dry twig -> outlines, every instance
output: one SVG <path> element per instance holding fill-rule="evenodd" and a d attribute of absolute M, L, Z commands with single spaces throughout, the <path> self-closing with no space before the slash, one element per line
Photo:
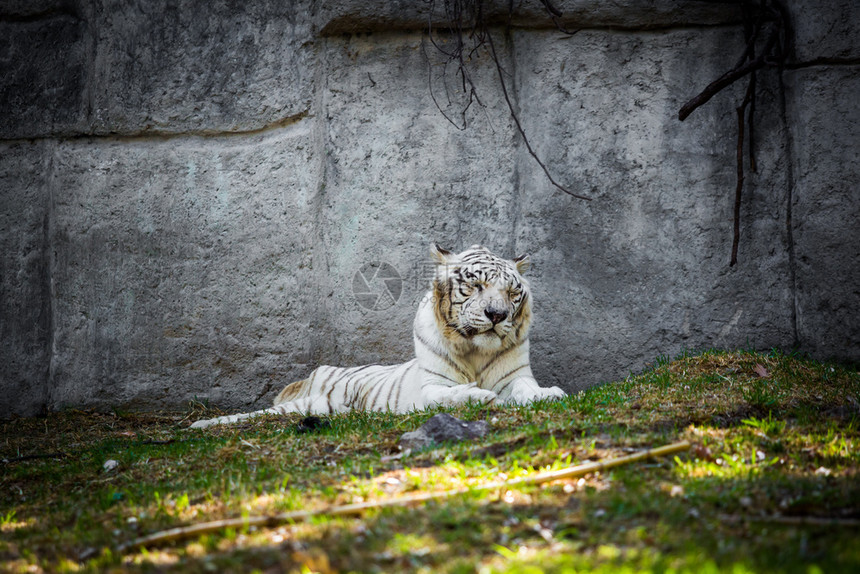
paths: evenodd
<path fill-rule="evenodd" d="M 331 506 L 315 510 L 297 511 L 277 514 L 218 520 L 165 530 L 141 537 L 122 545 L 118 548 L 119 552 L 124 553 L 134 549 L 157 545 L 215 532 L 228 528 L 273 527 L 287 523 L 303 522 L 318 516 L 350 516 L 359 515 L 369 510 L 396 507 L 409 507 L 432 500 L 441 500 L 469 493 L 540 484 L 558 480 L 573 478 L 648 459 L 677 453 L 689 449 L 691 445 L 687 440 L 606 461 L 592 462 L 557 470 L 536 473 L 525 477 L 442 491 L 422 493 L 388 499 L 343 505 Z"/>

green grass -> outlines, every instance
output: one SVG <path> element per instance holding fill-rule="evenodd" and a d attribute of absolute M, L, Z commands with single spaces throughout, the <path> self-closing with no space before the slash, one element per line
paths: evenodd
<path fill-rule="evenodd" d="M 0 571 L 375 572 L 840 572 L 860 569 L 860 375 L 856 369 L 781 353 L 706 351 L 658 358 L 646 372 L 554 402 L 514 408 L 468 406 L 450 411 L 459 418 L 490 420 L 492 430 L 485 439 L 402 455 L 397 446 L 398 436 L 423 424 L 433 411 L 399 416 L 380 413 L 352 413 L 331 418 L 329 427 L 313 433 L 297 432 L 298 416 L 266 417 L 234 426 L 191 431 L 189 422 L 220 413 L 196 402 L 183 413 L 99 413 L 76 411 L 0 422 L 0 502 Z M 218 519 L 273 514 L 473 485 L 620 455 L 683 439 L 695 444 L 683 455 L 616 468 L 609 472 L 543 485 L 473 493 L 416 507 L 370 511 L 359 518 L 320 518 L 273 528 L 239 528 L 123 554 L 118 547 L 139 536 L 172 527 Z M 119 463 L 113 471 L 104 469 L 108 459 Z"/>

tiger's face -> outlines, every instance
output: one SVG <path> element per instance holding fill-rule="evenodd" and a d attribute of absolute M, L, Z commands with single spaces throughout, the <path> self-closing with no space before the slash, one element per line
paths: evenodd
<path fill-rule="evenodd" d="M 436 271 L 433 283 L 437 324 L 447 340 L 463 350 L 470 349 L 492 351 L 520 342 L 526 338 L 530 317 L 529 287 L 522 274 L 528 266 L 528 260 L 523 256 L 510 261 L 496 256 L 484 247 L 474 246 L 458 254 L 454 254 L 437 246 L 432 247 L 431 252 L 436 263 Z"/>

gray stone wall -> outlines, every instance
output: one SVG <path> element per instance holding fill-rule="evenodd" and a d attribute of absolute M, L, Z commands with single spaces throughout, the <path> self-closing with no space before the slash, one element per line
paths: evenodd
<path fill-rule="evenodd" d="M 507 110 L 495 67 L 485 55 L 469 63 L 482 103 L 470 106 L 461 131 L 445 120 L 430 97 L 455 114 L 464 100 L 455 92 L 450 106 L 440 87 L 438 56 L 426 46 L 427 3 L 416 1 L 232 2 L 100 0 L 15 0 L 0 6 L 0 417 L 68 407 L 161 408 L 198 398 L 235 410 L 262 407 L 284 385 L 320 365 L 403 361 L 411 355 L 411 316 L 427 282 L 427 247 L 433 240 L 455 250 L 480 242 L 506 256 L 530 252 L 536 309 L 532 360 L 538 380 L 573 391 L 635 372 L 658 355 L 705 347 L 799 348 L 817 357 L 860 361 L 860 120 L 860 56 L 857 2 L 785 1 L 791 24 L 789 64 L 760 72 L 756 131 L 757 173 L 749 173 L 744 193 L 739 264 L 729 268 L 735 171 L 735 110 L 744 86 L 732 86 L 681 123 L 676 114 L 682 104 L 734 64 L 744 46 L 739 16 L 732 5 L 679 0 L 557 1 L 574 36 L 558 33 L 537 2 L 519 2 L 511 29 L 505 27 L 507 2 L 488 2 L 493 32 L 511 98 L 531 142 L 558 181 L 593 201 L 576 200 L 554 188 L 529 156 Z M 404 277 L 398 304 L 383 310 L 366 310 L 353 297 L 353 278 L 363 263 L 386 260 Z"/>

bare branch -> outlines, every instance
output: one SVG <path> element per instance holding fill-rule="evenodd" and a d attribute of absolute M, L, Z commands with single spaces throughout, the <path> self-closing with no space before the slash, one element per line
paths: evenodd
<path fill-rule="evenodd" d="M 759 56 L 728 72 L 707 86 L 701 93 L 690 100 L 680 109 L 678 116 L 679 120 L 683 121 L 696 109 L 708 101 L 719 92 L 739 79 L 757 70 L 766 65 L 768 56 L 778 40 L 780 31 L 778 27 L 773 27 L 771 30 L 763 51 Z"/>
<path fill-rule="evenodd" d="M 494 44 L 491 36 L 488 32 L 487 39 L 491 54 L 496 66 L 502 91 L 511 115 L 529 153 L 542 169 L 550 182 L 558 189 L 576 198 L 591 201 L 590 197 L 576 194 L 560 184 L 553 178 L 545 164 L 541 160 L 533 149 L 519 120 L 509 96 L 504 79 L 503 69 L 498 59 Z"/>
<path fill-rule="evenodd" d="M 744 33 L 747 44 L 735 67 L 710 84 L 699 94 L 686 103 L 679 111 L 679 120 L 683 121 L 696 109 L 704 104 L 720 91 L 746 75 L 750 76 L 743 102 L 736 108 L 737 122 L 736 156 L 737 172 L 733 211 L 733 237 L 730 261 L 729 266 L 737 265 L 740 230 L 740 216 L 742 196 L 745 177 L 744 170 L 744 137 L 748 137 L 749 161 L 751 170 L 755 172 L 757 168 L 755 156 L 755 125 L 757 70 L 766 65 L 775 64 L 781 66 L 785 53 L 780 40 L 787 21 L 784 10 L 779 0 L 763 0 L 758 3 L 742 0 L 734 2 L 727 0 L 701 0 L 717 3 L 736 3 L 742 5 Z M 760 35 L 767 26 L 768 33 L 761 53 L 757 55 L 756 50 Z M 749 133 L 745 135 L 745 125 Z"/>
<path fill-rule="evenodd" d="M 744 99 L 741 105 L 736 109 L 738 126 L 737 147 L 736 154 L 737 172 L 737 176 L 734 205 L 733 239 L 730 262 L 730 267 L 736 265 L 739 245 L 740 233 L 740 214 L 741 202 L 744 179 L 743 156 L 745 113 L 748 104 L 751 102 L 755 84 L 751 79 Z"/>
<path fill-rule="evenodd" d="M 432 99 L 434 104 L 446 120 L 458 129 L 466 129 L 466 114 L 472 103 L 476 102 L 483 107 L 474 82 L 469 72 L 469 62 L 481 54 L 482 49 L 487 51 L 495 64 L 505 102 L 528 152 L 541 168 L 552 185 L 571 196 L 586 200 L 591 198 L 576 194 L 560 184 L 552 177 L 547 167 L 534 150 L 521 123 L 508 91 L 505 79 L 505 73 L 500 61 L 491 35 L 486 25 L 483 0 L 444 0 L 440 3 L 442 8 L 445 22 L 451 38 L 448 42 L 441 41 L 435 37 L 433 23 L 437 1 L 429 0 L 428 38 L 431 44 L 447 60 L 442 71 L 442 81 L 448 100 L 448 108 L 452 104 L 447 79 L 447 68 L 449 64 L 456 65 L 456 74 L 462 85 L 462 93 L 468 97 L 460 112 L 461 122 L 455 121 L 439 102 L 433 88 L 434 73 L 429 55 L 423 42 L 422 46 L 429 65 L 428 80 Z M 568 34 L 573 34 L 577 32 L 565 30 L 558 19 L 563 13 L 549 0 L 539 0 L 558 29 Z M 513 1 L 509 6 L 509 24 L 513 14 Z"/>

